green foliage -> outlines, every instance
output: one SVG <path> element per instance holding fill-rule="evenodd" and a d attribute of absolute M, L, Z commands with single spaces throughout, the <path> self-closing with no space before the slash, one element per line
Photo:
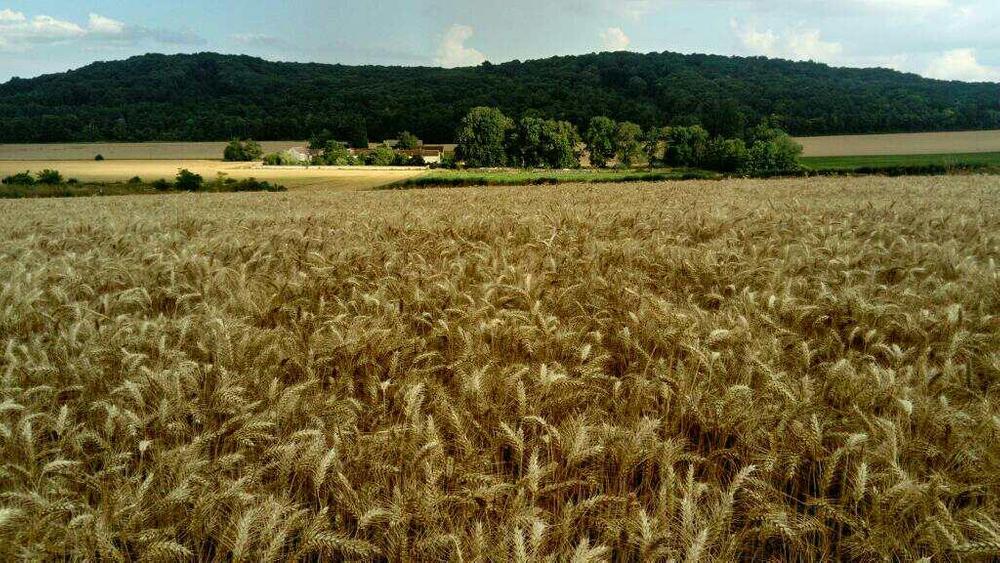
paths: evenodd
<path fill-rule="evenodd" d="M 609 118 L 604 116 L 598 116 L 591 119 L 586 133 L 585 140 L 591 164 L 596 167 L 603 168 L 607 166 L 609 161 L 615 156 L 615 143 L 617 124 Z"/>
<path fill-rule="evenodd" d="M 629 169 L 642 152 L 642 145 L 643 133 L 641 127 L 634 123 L 628 122 L 624 122 L 617 125 L 615 133 L 615 155 L 620 165 Z"/>
<path fill-rule="evenodd" d="M 418 148 L 422 144 L 419 138 L 409 131 L 404 131 L 399 133 L 398 138 L 399 144 L 398 142 L 397 148 L 404 150 L 410 150 Z"/>
<path fill-rule="evenodd" d="M 105 157 L 101 154 L 97 154 L 94 159 L 96 161 L 104 161 L 105 159 Z"/>
<path fill-rule="evenodd" d="M 135 176 L 131 178 L 130 178 L 127 183 L 131 185 L 136 185 L 144 183 L 143 182 L 140 176 Z"/>
<path fill-rule="evenodd" d="M 35 178 L 31 175 L 30 171 L 26 171 L 21 173 L 17 173 L 2 179 L 2 184 L 8 185 L 29 186 L 34 185 L 36 182 Z"/>
<path fill-rule="evenodd" d="M 313 158 L 313 163 L 319 165 L 344 166 L 350 164 L 351 154 L 345 143 L 334 140 L 327 140 L 322 148 L 322 153 Z"/>
<path fill-rule="evenodd" d="M 716 137 L 709 142 L 706 148 L 705 158 L 702 166 L 707 169 L 730 173 L 742 170 L 746 165 L 748 158 L 748 151 L 745 142 L 741 139 L 728 139 L 721 137 Z"/>
<path fill-rule="evenodd" d="M 405 129 L 434 142 L 454 141 L 455 125 L 474 105 L 490 104 L 515 117 L 535 108 L 541 117 L 567 119 L 582 129 L 599 114 L 648 126 L 704 124 L 713 136 L 740 137 L 740 123 L 754 123 L 771 114 L 782 114 L 784 129 L 797 135 L 975 129 L 1000 129 L 1000 100 L 996 85 L 933 81 L 884 69 L 840 69 L 812 63 L 705 55 L 606 53 L 456 69 L 320 65 L 269 62 L 254 58 L 205 53 L 193 55 L 150 55 L 117 62 L 96 64 L 58 76 L 13 81 L 0 86 L 0 143 L 31 142 L 182 140 L 222 140 L 238 136 L 259 139 L 302 139 L 325 129 L 356 148 L 367 148 L 367 137 L 388 138 Z M 233 91 L 239 91 L 239 103 L 233 103 Z"/>
<path fill-rule="evenodd" d="M 524 117 L 518 123 L 511 136 L 509 162 L 522 167 L 545 167 L 558 169 L 579 167 L 580 154 L 577 147 L 580 142 L 580 136 L 575 127 L 570 122 L 543 119 L 535 117 Z"/>
<path fill-rule="evenodd" d="M 668 134 L 666 160 L 669 165 L 683 167 L 700 167 L 704 162 L 709 139 L 709 133 L 699 125 L 683 127 L 671 127 Z"/>
<path fill-rule="evenodd" d="M 186 169 L 180 170 L 175 179 L 174 186 L 176 189 L 186 191 L 197 191 L 202 189 L 203 185 L 203 177 Z"/>
<path fill-rule="evenodd" d="M 386 146 L 379 146 L 364 155 L 364 164 L 371 166 L 392 166 L 397 160 L 397 152 L 391 148 Z"/>
<path fill-rule="evenodd" d="M 241 192 L 257 191 L 272 192 L 283 192 L 288 190 L 284 186 L 277 184 L 273 184 L 266 181 L 260 181 L 252 178 L 228 182 L 224 191 Z"/>
<path fill-rule="evenodd" d="M 766 176 L 799 171 L 801 167 L 798 161 L 803 149 L 801 145 L 797 143 L 784 131 L 763 124 L 754 129 L 750 137 L 752 143 L 748 153 L 746 161 L 741 172 L 747 175 L 756 176 Z"/>
<path fill-rule="evenodd" d="M 172 184 L 167 180 L 162 178 L 155 180 L 152 184 L 153 188 L 159 191 L 167 191 L 172 188 Z"/>
<path fill-rule="evenodd" d="M 260 159 L 263 154 L 263 150 L 258 142 L 251 140 L 232 139 L 224 150 L 224 160 L 234 162 L 248 162 Z"/>
<path fill-rule="evenodd" d="M 62 175 L 57 170 L 45 169 L 36 174 L 38 184 L 51 185 L 57 185 L 63 183 L 64 180 Z"/>
<path fill-rule="evenodd" d="M 459 158 L 465 161 L 466 165 L 473 168 L 492 167 L 501 167 L 507 165 L 507 152 L 508 135 L 514 126 L 512 120 L 496 108 L 482 107 L 475 107 L 462 120 L 457 132 L 457 136 Z"/>
<path fill-rule="evenodd" d="M 650 127 L 643 136 L 642 143 L 642 150 L 650 170 L 660 161 L 663 160 L 665 151 L 664 146 L 668 133 L 668 129 L 661 127 Z"/>
<path fill-rule="evenodd" d="M 264 156 L 262 160 L 263 164 L 269 166 L 281 166 L 290 164 L 289 160 L 284 153 L 271 153 Z"/>

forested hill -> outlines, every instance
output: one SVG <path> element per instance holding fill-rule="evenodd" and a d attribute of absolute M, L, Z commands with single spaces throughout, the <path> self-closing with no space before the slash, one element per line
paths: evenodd
<path fill-rule="evenodd" d="M 149 140 L 223 140 L 237 135 L 261 140 L 298 139 L 327 128 L 342 137 L 384 139 L 408 129 L 429 142 L 451 141 L 459 118 L 476 105 L 496 105 L 514 117 L 528 111 L 582 125 L 597 114 L 644 125 L 701 123 L 714 132 L 726 133 L 770 115 L 777 115 L 788 131 L 800 135 L 1000 128 L 1000 84 L 943 82 L 883 69 L 848 69 L 779 60 L 700 55 L 605 53 L 454 69 L 278 63 L 251 57 L 205 53 L 193 55 L 147 55 L 116 62 L 96 63 L 71 72 L 11 81 L 0 86 L 0 142 L 138 141 Z"/>

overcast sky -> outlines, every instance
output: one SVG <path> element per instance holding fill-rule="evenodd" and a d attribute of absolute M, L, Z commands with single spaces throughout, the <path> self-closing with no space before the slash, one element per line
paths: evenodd
<path fill-rule="evenodd" d="M 72 69 L 97 60 L 112 60 L 149 52 L 169 53 L 211 51 L 257 55 L 268 59 L 333 63 L 458 66 L 611 50 L 692 52 L 766 56 L 825 62 L 837 66 L 884 66 L 937 78 L 977 81 L 1000 81 L 1000 0 L 350 0 L 194 0 L 0 0 L 0 81 Z"/>

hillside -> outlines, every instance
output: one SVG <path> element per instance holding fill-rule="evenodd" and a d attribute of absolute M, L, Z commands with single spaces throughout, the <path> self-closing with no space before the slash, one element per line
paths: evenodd
<path fill-rule="evenodd" d="M 728 133 L 768 115 L 777 115 L 792 134 L 812 135 L 1000 128 L 1000 84 L 943 82 L 883 69 L 848 69 L 779 60 L 701 55 L 606 53 L 454 69 L 278 63 L 251 57 L 207 53 L 192 55 L 146 55 L 122 61 L 95 63 L 71 72 L 11 81 L 0 86 L 0 142 L 140 141 L 153 140 L 218 140 L 245 135 L 262 140 L 303 138 L 326 127 L 343 138 L 387 138 L 406 128 L 429 141 L 451 141 L 456 121 L 473 105 L 495 105 L 514 115 L 530 110 L 583 125 L 593 115 L 604 114 L 644 125 L 701 122 L 715 132 Z"/>

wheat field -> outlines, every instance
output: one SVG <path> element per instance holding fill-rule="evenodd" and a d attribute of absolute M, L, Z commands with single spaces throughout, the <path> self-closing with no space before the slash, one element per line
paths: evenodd
<path fill-rule="evenodd" d="M 125 182 L 136 175 L 146 181 L 154 181 L 161 178 L 172 179 L 180 169 L 187 169 L 201 175 L 207 180 L 213 180 L 220 174 L 237 180 L 253 178 L 282 184 L 291 189 L 311 188 L 331 191 L 350 191 L 367 189 L 410 178 L 425 173 L 425 169 L 416 166 L 410 169 L 366 167 L 341 168 L 325 167 L 265 167 L 258 163 L 229 162 L 204 160 L 87 161 L 0 161 L 0 178 L 28 170 L 35 172 L 48 168 L 57 170 L 66 177 L 85 181 L 108 182 Z"/>
<path fill-rule="evenodd" d="M 901 155 L 923 155 L 1000 152 L 1000 131 L 994 130 L 978 131 L 852 135 L 809 137 L 800 137 L 795 140 L 804 146 L 803 155 L 807 157 L 868 156 Z"/>
<path fill-rule="evenodd" d="M 739 561 L 986 561 L 1000 557 L 1000 187 L 996 176 L 937 178 L 855 178 L 338 193 L 210 194 L 0 202 L 0 375 L 0 559 L 160 561 Z"/>

